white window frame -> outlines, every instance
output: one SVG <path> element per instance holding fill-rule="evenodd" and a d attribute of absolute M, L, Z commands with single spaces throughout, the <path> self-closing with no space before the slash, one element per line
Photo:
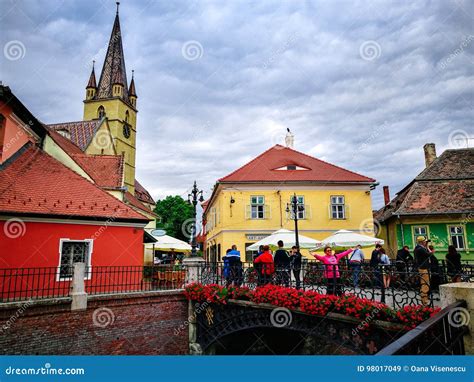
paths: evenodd
<path fill-rule="evenodd" d="M 64 243 L 69 242 L 78 242 L 89 243 L 88 248 L 89 248 L 89 252 L 87 256 L 88 261 L 86 265 L 87 269 L 86 275 L 83 280 L 90 280 L 92 273 L 91 261 L 93 252 L 93 245 L 94 239 L 77 239 L 61 238 L 59 242 L 59 258 L 56 277 L 56 282 L 67 281 L 71 281 L 73 277 L 60 277 L 61 262 L 62 254 L 62 248 Z"/>
<path fill-rule="evenodd" d="M 250 196 L 250 219 L 253 220 L 263 220 L 267 217 L 265 217 L 266 213 L 265 212 L 266 208 L 265 203 L 265 197 L 261 195 Z M 255 212 L 256 212 L 254 217 L 254 207 L 257 207 Z M 260 210 L 261 207 L 261 212 Z M 261 218 L 260 216 L 261 213 Z"/>
<path fill-rule="evenodd" d="M 346 209 L 345 196 L 343 195 L 331 195 L 330 198 L 330 218 L 333 220 L 345 220 L 347 216 Z M 342 207 L 342 210 L 339 210 L 339 207 Z M 336 210 L 334 210 L 334 207 L 336 207 Z M 341 214 L 342 212 L 342 216 L 341 218 Z"/>
<path fill-rule="evenodd" d="M 428 238 L 429 234 L 429 229 L 427 225 L 416 225 L 411 229 L 413 229 L 412 234 L 413 232 L 413 242 L 415 246 L 417 242 L 417 237 L 422 236 L 423 236 L 426 238 Z M 425 233 L 416 233 L 416 230 L 422 228 L 425 230 Z"/>
<path fill-rule="evenodd" d="M 449 225 L 448 228 L 448 232 L 450 240 L 450 244 L 454 245 L 457 250 L 463 251 L 467 249 L 466 246 L 465 234 L 465 230 L 463 225 Z M 462 245 L 462 247 L 459 247 L 453 243 L 453 237 L 461 237 Z M 454 228 L 455 229 L 460 228 L 461 232 L 462 233 L 455 233 L 453 234 L 451 230 Z"/>

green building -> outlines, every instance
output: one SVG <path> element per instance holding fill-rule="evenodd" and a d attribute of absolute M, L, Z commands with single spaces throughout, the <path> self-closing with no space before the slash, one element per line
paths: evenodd
<path fill-rule="evenodd" d="M 436 256 L 440 259 L 444 259 L 449 245 L 454 245 L 461 254 L 463 260 L 474 260 L 474 148 L 446 150 L 437 158 L 434 144 L 424 145 L 426 168 L 390 201 L 388 188 L 384 186 L 385 206 L 378 211 L 374 213 L 375 223 L 379 229 L 378 236 L 385 240 L 386 246 L 393 258 L 398 250 L 407 244 L 413 250 L 418 236 L 424 236 L 430 239 L 436 251 Z"/>

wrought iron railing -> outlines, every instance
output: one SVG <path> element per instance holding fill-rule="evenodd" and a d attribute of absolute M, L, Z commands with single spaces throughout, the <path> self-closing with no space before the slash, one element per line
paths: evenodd
<path fill-rule="evenodd" d="M 180 289 L 184 287 L 186 272 L 183 265 L 155 265 L 153 266 L 95 266 L 85 269 L 85 290 L 90 295 L 111 294 L 160 290 Z M 70 296 L 73 277 L 63 278 L 58 267 L 44 267 L 42 268 L 28 268 L 0 269 L 0 302 L 7 302 L 64 297 Z"/>
<path fill-rule="evenodd" d="M 415 328 L 411 330 L 404 335 L 381 350 L 375 355 L 464 355 L 465 353 L 463 336 L 467 333 L 466 321 L 467 322 L 469 313 L 466 308 L 466 301 L 458 301 L 441 310 L 439 313 L 425 321 Z"/>
<path fill-rule="evenodd" d="M 70 279 L 58 281 L 60 275 L 58 267 L 40 267 L 38 268 L 28 268 L 0 269 L 0 302 L 18 301 L 34 299 L 66 297 L 70 295 Z"/>
<path fill-rule="evenodd" d="M 107 294 L 135 292 L 161 290 L 180 289 L 184 287 L 186 276 L 186 272 L 184 266 L 180 265 L 156 265 L 152 266 L 96 266 L 91 269 L 90 274 L 90 279 L 85 281 L 85 286 L 86 292 L 90 295 Z"/>
<path fill-rule="evenodd" d="M 407 267 L 402 271 L 398 265 L 371 267 L 367 264 L 356 266 L 344 262 L 338 265 L 326 265 L 313 261 L 309 261 L 297 266 L 291 265 L 285 267 L 268 264 L 238 263 L 234 265 L 227 265 L 215 262 L 203 264 L 199 270 L 198 281 L 205 284 L 212 284 L 246 286 L 252 289 L 260 285 L 269 283 L 308 290 L 313 290 L 323 294 L 327 293 L 334 294 L 350 293 L 362 298 L 383 302 L 395 308 L 399 308 L 408 305 L 422 305 L 435 306 L 439 300 L 439 286 L 452 280 L 443 266 L 439 266 L 435 272 L 430 270 L 423 271 L 413 267 Z M 472 273 L 465 273 L 464 281 L 470 281 L 473 277 Z"/>

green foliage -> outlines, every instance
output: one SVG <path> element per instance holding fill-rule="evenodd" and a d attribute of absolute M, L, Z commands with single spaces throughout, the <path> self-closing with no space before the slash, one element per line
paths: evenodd
<path fill-rule="evenodd" d="M 188 204 L 181 196 L 167 196 L 165 199 L 157 201 L 154 211 L 159 215 L 160 219 L 157 220 L 156 228 L 165 230 L 168 236 L 169 235 L 187 242 L 190 238 L 185 235 L 187 229 L 183 229 L 183 223 L 187 220 L 193 218 L 193 206 Z"/>

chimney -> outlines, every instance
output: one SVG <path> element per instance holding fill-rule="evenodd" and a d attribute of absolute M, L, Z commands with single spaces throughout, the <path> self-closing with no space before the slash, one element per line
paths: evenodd
<path fill-rule="evenodd" d="M 424 150 L 425 158 L 425 164 L 428 168 L 437 157 L 436 154 L 436 147 L 434 143 L 428 143 L 423 146 Z"/>
<path fill-rule="evenodd" d="M 286 147 L 293 148 L 294 146 L 294 136 L 291 132 L 289 128 L 287 128 L 287 133 L 285 139 L 285 141 Z"/>
<path fill-rule="evenodd" d="M 386 205 L 388 205 L 390 202 L 390 197 L 389 186 L 383 186 L 384 203 Z"/>

